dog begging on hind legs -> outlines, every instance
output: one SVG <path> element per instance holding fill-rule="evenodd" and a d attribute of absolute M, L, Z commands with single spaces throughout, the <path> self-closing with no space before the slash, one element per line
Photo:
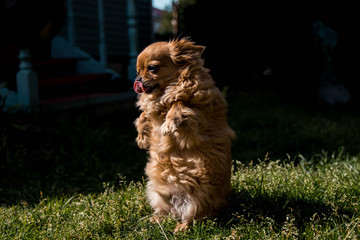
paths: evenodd
<path fill-rule="evenodd" d="M 159 220 L 163 216 L 171 215 L 180 222 L 176 225 L 175 232 L 188 229 L 192 224 L 194 219 L 201 219 L 207 216 L 215 216 L 227 203 L 227 198 L 231 189 L 231 140 L 235 137 L 235 133 L 228 125 L 226 120 L 227 104 L 222 94 L 216 86 L 208 70 L 204 66 L 204 60 L 200 57 L 205 47 L 197 45 L 187 39 L 179 39 L 168 42 L 159 42 L 151 44 L 140 53 L 137 59 L 137 77 L 134 83 L 134 89 L 138 94 L 138 100 L 136 104 L 143 113 L 134 121 L 138 132 L 136 140 L 139 147 L 148 151 L 149 156 L 145 171 L 148 178 L 146 189 L 148 201 L 154 212 L 155 219 Z"/>

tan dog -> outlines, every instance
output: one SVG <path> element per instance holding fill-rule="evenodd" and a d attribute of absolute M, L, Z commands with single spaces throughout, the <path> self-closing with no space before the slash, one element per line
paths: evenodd
<path fill-rule="evenodd" d="M 235 137 L 235 133 L 228 125 L 226 121 L 226 101 L 209 74 L 209 70 L 204 67 L 201 57 L 204 47 L 197 45 L 186 39 L 153 43 L 140 53 L 137 59 L 137 70 L 138 76 L 134 84 L 134 90 L 139 93 L 137 105 L 142 112 L 139 118 L 135 122 L 138 133 L 136 140 L 140 148 L 149 150 L 149 160 L 145 169 L 148 178 L 147 187 L 147 194 L 149 202 L 154 211 L 155 216 L 171 214 L 180 221 L 174 231 L 187 230 L 194 220 L 215 214 L 226 205 L 228 195 L 231 189 L 230 179 L 231 173 L 231 139 Z"/>

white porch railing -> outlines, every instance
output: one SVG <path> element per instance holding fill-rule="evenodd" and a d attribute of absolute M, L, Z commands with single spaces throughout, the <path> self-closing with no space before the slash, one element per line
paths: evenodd
<path fill-rule="evenodd" d="M 32 70 L 31 57 L 30 52 L 29 54 L 29 49 L 22 49 L 19 53 L 19 57 L 20 61 L 19 70 L 16 77 L 17 84 L 17 88 L 18 104 L 21 104 L 22 106 L 29 107 L 35 106 L 39 104 L 38 80 L 37 74 Z"/>
<path fill-rule="evenodd" d="M 16 76 L 17 92 L 11 91 L 5 87 L 0 88 L 0 96 L 5 99 L 5 110 L 16 105 L 20 106 L 15 109 L 21 109 L 25 111 L 30 111 L 32 107 L 36 107 L 39 103 L 38 82 L 37 74 L 32 70 L 31 57 L 28 49 L 21 49 L 19 52 L 19 61 L 20 59 L 19 71 Z"/>

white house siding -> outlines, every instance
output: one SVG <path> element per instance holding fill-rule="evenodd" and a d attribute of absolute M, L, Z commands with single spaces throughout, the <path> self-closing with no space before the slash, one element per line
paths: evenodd
<path fill-rule="evenodd" d="M 98 0 L 73 0 L 73 18 L 75 37 L 75 45 L 91 55 L 95 57 L 99 57 L 99 39 L 98 6 Z M 104 5 L 106 44 L 108 56 L 116 56 L 127 57 L 129 50 L 128 31 L 126 7 L 126 0 L 103 0 Z M 138 31 L 138 50 L 140 51 L 149 44 L 150 44 L 153 38 L 152 27 L 151 10 L 152 4 L 151 0 L 136 0 Z M 66 25 L 60 35 L 67 37 Z"/>

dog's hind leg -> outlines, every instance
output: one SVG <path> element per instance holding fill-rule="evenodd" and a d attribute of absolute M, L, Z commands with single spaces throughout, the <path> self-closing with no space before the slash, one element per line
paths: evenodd
<path fill-rule="evenodd" d="M 161 192 L 154 188 L 154 187 L 151 181 L 149 181 L 147 185 L 147 190 L 146 190 L 149 203 L 151 207 L 154 211 L 154 215 L 166 216 L 167 215 L 171 212 L 171 205 L 169 201 L 170 196 L 162 194 Z"/>
<path fill-rule="evenodd" d="M 196 215 L 197 209 L 196 202 L 195 202 L 187 196 L 184 194 L 180 195 L 174 195 L 170 201 L 173 207 L 171 211 L 175 218 L 182 222 L 181 223 L 179 222 L 176 227 L 174 231 L 175 233 L 179 231 L 184 231 L 188 229 L 191 225 Z"/>

